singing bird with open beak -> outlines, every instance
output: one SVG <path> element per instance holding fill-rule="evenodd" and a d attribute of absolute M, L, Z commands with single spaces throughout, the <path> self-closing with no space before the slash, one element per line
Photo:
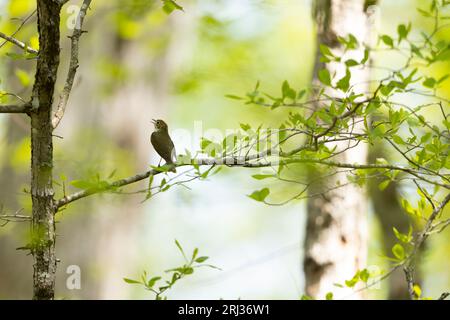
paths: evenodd
<path fill-rule="evenodd" d="M 162 120 L 158 119 L 159 120 L 152 119 L 152 123 L 154 124 L 155 130 L 151 135 L 151 142 L 153 146 L 156 151 L 165 161 L 167 165 L 171 165 L 175 164 L 176 160 L 176 154 L 174 144 L 168 133 L 168 127 L 166 123 Z M 170 170 L 172 172 L 176 172 L 175 167 Z"/>

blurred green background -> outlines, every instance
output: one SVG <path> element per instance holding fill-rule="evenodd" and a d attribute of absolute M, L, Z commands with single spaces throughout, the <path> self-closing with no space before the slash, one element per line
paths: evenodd
<path fill-rule="evenodd" d="M 184 135 L 201 125 L 204 133 L 214 135 L 213 129 L 223 130 L 237 128 L 241 122 L 255 125 L 276 126 L 286 117 L 287 111 L 272 111 L 225 98 L 226 94 L 242 94 L 252 89 L 258 80 L 266 92 L 278 92 L 283 81 L 288 80 L 292 87 L 301 88 L 310 83 L 315 49 L 314 25 L 311 19 L 311 1 L 283 0 L 179 0 L 184 9 L 168 15 L 162 10 L 160 0 L 94 0 L 85 22 L 80 48 L 80 66 L 65 116 L 55 134 L 61 137 L 55 139 L 55 181 L 58 197 L 76 189 L 68 183 L 73 180 L 89 180 L 96 176 L 121 178 L 144 170 L 159 160 L 149 142 L 152 118 L 166 119 L 179 153 L 198 150 L 199 137 Z M 246 196 L 261 185 L 249 176 L 258 172 L 241 169 L 224 169 L 221 173 L 205 181 L 195 181 L 187 188 L 175 187 L 143 203 L 143 195 L 101 195 L 78 201 L 63 211 L 58 220 L 57 256 L 60 260 L 57 281 L 56 298 L 79 299 L 153 298 L 149 292 L 123 282 L 122 277 L 137 278 L 143 270 L 156 275 L 181 263 L 182 258 L 173 243 L 177 238 L 188 252 L 199 246 L 201 254 L 210 256 L 210 262 L 223 270 L 200 269 L 191 277 L 180 282 L 168 295 L 169 299 L 229 298 L 256 299 L 298 299 L 303 293 L 302 252 L 305 202 L 296 202 L 280 207 L 269 207 L 251 200 Z M 31 201 L 27 193 L 30 155 L 28 119 L 21 115 L 1 115 L 0 120 L 0 200 L 6 211 L 21 208 L 29 214 Z M 16 248 L 24 245 L 29 230 L 27 224 L 10 224 L 0 229 L 0 298 L 31 298 L 32 258 Z M 437 296 L 450 285 L 450 234 L 448 230 L 429 240 L 424 256 L 423 289 L 426 296 Z M 13 92 L 25 99 L 29 97 L 34 75 L 34 61 L 19 59 L 13 54 L 21 51 L 7 43 L 0 48 L 0 91 Z M 421 1 L 405 0 L 392 1 L 382 0 L 377 20 L 378 32 L 395 33 L 397 24 L 411 21 L 416 28 L 427 28 L 426 23 L 415 11 Z M 0 0 L 0 31 L 11 35 L 35 8 L 35 0 Z M 62 57 L 57 90 L 61 90 L 68 65 L 69 38 L 74 20 L 74 7 L 79 1 L 71 1 L 65 7 L 61 24 Z M 370 263 L 387 269 L 387 264 L 381 257 L 385 231 L 371 211 Z M 36 17 L 32 16 L 16 37 L 38 49 Z M 79 265 L 82 273 L 81 290 L 68 290 L 66 268 L 71 265 Z M 369 290 L 371 297 L 386 298 L 388 284 L 384 281 L 378 289 Z M 376 58 L 376 65 L 392 66 L 398 62 L 380 53 Z M 17 102 L 15 97 L 3 95 L 0 102 Z M 146 188 L 144 184 L 126 189 L 130 191 Z M 282 195 L 288 187 L 280 185 L 277 191 Z M 441 93 L 449 97 L 449 86 Z"/>

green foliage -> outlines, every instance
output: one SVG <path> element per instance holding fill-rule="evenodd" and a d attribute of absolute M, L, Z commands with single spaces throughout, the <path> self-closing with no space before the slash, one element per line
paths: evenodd
<path fill-rule="evenodd" d="M 372 90 L 368 93 L 355 92 L 353 74 L 355 68 L 363 68 L 375 52 L 351 34 L 337 38 L 344 52 L 358 51 L 361 58 L 345 58 L 324 44 L 320 44 L 321 62 L 335 64 L 343 72 L 331 74 L 327 67 L 318 70 L 317 79 L 321 82 L 317 88 L 296 89 L 286 80 L 281 83 L 281 95 L 265 92 L 259 80 L 246 95 L 226 95 L 229 98 L 271 109 L 291 108 L 287 119 L 281 123 L 275 150 L 267 148 L 271 134 L 264 134 L 260 127 L 255 130 L 246 124 L 241 124 L 241 128 L 246 134 L 236 135 L 234 148 L 226 148 L 218 142 L 203 140 L 201 148 L 215 150 L 204 153 L 214 157 L 220 154 L 224 157 L 238 158 L 240 154 L 253 155 L 243 160 L 260 164 L 270 158 L 282 168 L 287 163 L 304 163 L 318 167 L 324 166 L 331 170 L 342 164 L 328 160 L 343 152 L 337 146 L 331 147 L 333 142 L 342 141 L 352 144 L 384 144 L 399 156 L 402 161 L 379 159 L 363 168 L 347 164 L 347 169 L 353 169 L 347 176 L 348 182 L 364 186 L 368 179 L 379 179 L 379 190 L 385 190 L 391 183 L 402 181 L 406 176 L 415 179 L 428 186 L 449 188 L 449 178 L 445 170 L 450 169 L 449 143 L 450 133 L 448 115 L 448 101 L 436 94 L 449 75 L 436 76 L 429 74 L 431 65 L 449 60 L 450 45 L 448 40 L 437 39 L 436 33 L 449 28 L 438 19 L 431 34 L 423 33 L 420 40 L 413 39 L 411 23 L 398 24 L 395 35 L 383 34 L 379 36 L 379 45 L 392 52 L 401 54 L 405 63 L 398 68 L 391 70 L 380 80 L 372 81 Z M 403 208 L 412 218 L 424 217 L 425 207 L 423 203 L 438 196 L 437 191 L 420 199 L 417 210 L 405 199 L 401 200 Z M 267 203 L 266 199 L 271 192 L 267 187 L 248 195 L 254 200 Z M 442 121 L 432 121 L 424 116 L 424 112 L 432 108 L 441 109 Z M 408 105 L 399 102 L 404 97 L 412 95 L 425 98 L 427 102 Z M 273 178 L 288 181 L 279 174 L 258 174 L 251 176 L 258 180 Z M 436 17 L 447 3 L 437 3 L 429 12 L 429 17 Z M 406 258 L 406 251 L 401 252 L 400 243 L 394 250 L 395 259 L 400 260 Z M 395 232 L 400 242 L 411 243 L 412 234 L 405 235 Z M 355 122 L 363 122 L 362 132 L 355 132 Z M 300 198 L 305 190 L 300 190 L 299 194 L 281 203 Z M 302 100 L 307 93 L 312 93 L 307 101 Z M 339 99 L 331 92 L 339 91 Z"/>
<path fill-rule="evenodd" d="M 264 202 L 264 201 L 270 193 L 270 190 L 267 188 L 263 188 L 263 189 L 255 191 L 252 194 L 248 195 L 251 198 L 259 202 Z"/>
<path fill-rule="evenodd" d="M 163 4 L 163 9 L 167 14 L 171 14 L 174 10 L 178 10 L 183 11 L 183 7 L 182 7 L 173 0 L 162 0 Z"/>
<path fill-rule="evenodd" d="M 397 243 L 392 248 L 392 252 L 397 259 L 401 261 L 405 258 L 405 251 L 402 245 Z"/>
<path fill-rule="evenodd" d="M 348 280 L 345 280 L 345 286 L 346 287 L 350 288 L 354 288 L 357 284 L 362 282 L 364 286 L 367 286 L 370 280 L 374 279 L 375 277 L 379 276 L 379 275 L 373 272 L 371 272 L 367 269 L 361 269 L 363 270 L 358 270 L 352 278 Z M 335 286 L 342 288 L 344 285 L 343 285 L 336 283 Z"/>
<path fill-rule="evenodd" d="M 441 97 L 440 92 L 450 76 L 433 73 L 450 60 L 450 44 L 447 37 L 437 37 L 438 33 L 448 30 L 442 10 L 449 5 L 448 1 L 431 1 L 431 6 L 417 10 L 422 16 L 433 21 L 433 29 L 417 38 L 411 23 L 398 24 L 395 35 L 381 34 L 377 43 L 384 51 L 400 54 L 405 63 L 398 68 L 387 70 L 381 80 L 372 79 L 370 92 L 356 92 L 354 72 L 364 67 L 377 51 L 360 41 L 352 34 L 336 38 L 341 46 L 340 51 L 320 43 L 321 62 L 334 64 L 341 72 L 335 72 L 326 66 L 318 71 L 317 78 L 320 82 L 311 87 L 299 88 L 292 84 L 293 80 L 283 80 L 269 93 L 259 81 L 243 95 L 227 94 L 227 98 L 240 101 L 246 105 L 255 105 L 277 113 L 282 108 L 289 108 L 289 113 L 273 130 L 241 123 L 240 129 L 216 141 L 203 137 L 200 142 L 202 153 L 180 155 L 180 164 L 190 165 L 189 179 L 183 180 L 169 174 L 172 166 L 151 167 L 163 178 L 157 180 L 154 175 L 150 175 L 148 186 L 142 191 L 146 200 L 177 185 L 183 186 L 193 179 L 206 179 L 220 170 L 211 164 L 203 170 L 199 154 L 218 160 L 232 160 L 224 164 L 252 167 L 265 166 L 273 168 L 272 174 L 256 174 L 251 177 L 257 180 L 274 179 L 299 187 L 300 191 L 282 203 L 304 197 L 306 188 L 340 170 L 345 170 L 346 179 L 330 187 L 337 188 L 348 182 L 363 186 L 371 179 L 377 179 L 379 190 L 385 190 L 392 183 L 406 184 L 415 181 L 420 199 L 415 203 L 410 199 L 402 199 L 401 204 L 407 214 L 415 221 L 427 219 L 444 191 L 449 189 L 450 158 L 449 153 L 450 124 L 448 112 L 448 99 Z M 163 294 L 183 277 L 192 274 L 197 267 L 209 258 L 199 255 L 196 248 L 189 260 L 177 240 L 175 244 L 185 259 L 184 265 L 166 271 L 169 277 L 165 282 L 161 276 L 149 277 L 144 273 L 141 280 L 123 279 L 128 283 L 142 285 L 155 294 L 157 299 L 164 298 Z M 332 145 L 340 141 L 348 142 L 348 149 L 359 144 L 373 145 L 382 144 L 390 148 L 394 156 L 388 159 L 377 159 L 370 164 L 340 163 L 337 156 L 344 151 Z M 126 10 L 114 16 L 118 35 L 124 39 L 136 39 L 145 28 L 135 19 L 144 10 Z M 393 232 L 399 241 L 391 249 L 393 257 L 388 258 L 398 265 L 410 259 L 414 242 L 412 227 L 405 234 L 393 227 Z M 107 79 L 110 91 L 129 77 L 131 73 L 115 61 L 103 59 L 96 67 Z M 89 178 L 70 181 L 73 187 L 93 193 L 110 191 L 121 192 L 112 184 L 111 177 L 102 178 L 97 174 Z M 308 165 L 312 172 L 324 172 L 323 176 L 304 183 L 296 176 L 292 179 L 296 165 Z M 367 283 L 372 276 L 366 268 L 357 272 L 352 279 L 345 281 L 345 286 L 353 288 L 360 282 Z M 264 203 L 273 190 L 266 187 L 247 195 L 253 200 Z M 14 69 L 14 73 L 22 87 L 30 87 L 32 80 L 26 70 Z M 168 14 L 183 10 L 176 0 L 162 0 L 162 10 Z M 22 15 L 32 8 L 23 1 L 14 1 L 7 10 Z M 35 59 L 36 54 L 8 52 L 9 59 Z M 211 30 L 222 23 L 210 15 L 201 21 Z M 425 115 L 428 110 L 440 114 L 438 121 Z M 40 243 L 38 237 L 26 245 L 27 251 Z M 355 130 L 355 123 L 362 123 L 363 129 Z M 414 290 L 418 299 L 422 296 L 419 288 Z M 359 53 L 348 58 L 345 54 L 353 51 Z M 327 300 L 334 298 L 331 292 L 326 295 Z M 2 91 L 0 98 L 5 98 L 8 94 Z M 404 99 L 412 95 L 421 99 Z M 63 187 L 68 178 L 61 177 Z"/>
<path fill-rule="evenodd" d="M 318 76 L 319 80 L 326 86 L 331 86 L 331 77 L 329 71 L 326 69 L 321 69 L 320 71 L 319 69 Z"/>
<path fill-rule="evenodd" d="M 101 178 L 100 173 L 97 173 L 93 176 L 85 180 L 74 180 L 70 181 L 70 185 L 74 187 L 79 189 L 86 190 L 97 193 L 100 192 L 111 191 L 115 191 L 118 189 L 108 181 L 112 179 L 114 175 L 115 171 L 114 171 L 105 179 Z"/>
<path fill-rule="evenodd" d="M 139 279 L 122 278 L 127 284 L 136 284 L 155 294 L 155 300 L 167 300 L 167 290 L 171 290 L 178 281 L 187 276 L 192 275 L 197 268 L 206 267 L 220 270 L 219 268 L 209 264 L 203 263 L 210 258 L 206 256 L 199 256 L 199 252 L 198 248 L 195 248 L 189 258 L 185 253 L 184 250 L 178 240 L 175 240 L 175 244 L 182 255 L 184 259 L 184 263 L 180 266 L 166 270 L 167 277 L 159 276 L 155 276 L 149 277 L 146 271 L 144 271 Z"/>
<path fill-rule="evenodd" d="M 404 234 L 399 232 L 395 227 L 393 227 L 393 231 L 395 235 L 396 238 L 402 242 L 406 244 L 409 244 L 412 240 L 412 227 L 410 226 L 408 233 L 409 234 Z"/>

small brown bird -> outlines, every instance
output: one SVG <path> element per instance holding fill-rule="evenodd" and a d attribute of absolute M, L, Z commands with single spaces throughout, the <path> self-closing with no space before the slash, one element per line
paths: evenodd
<path fill-rule="evenodd" d="M 152 123 L 153 123 L 155 127 L 155 131 L 151 135 L 151 142 L 153 146 L 156 151 L 165 161 L 167 165 L 173 165 L 176 161 L 176 154 L 174 144 L 168 133 L 168 127 L 166 123 L 162 120 L 158 119 L 159 120 L 152 119 Z M 176 172 L 175 167 L 170 170 L 172 172 Z"/>

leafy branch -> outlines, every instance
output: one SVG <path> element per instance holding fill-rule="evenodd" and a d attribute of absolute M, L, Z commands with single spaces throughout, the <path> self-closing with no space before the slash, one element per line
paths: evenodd
<path fill-rule="evenodd" d="M 168 299 L 165 295 L 167 291 L 172 289 L 177 282 L 185 277 L 193 274 L 196 268 L 205 267 L 221 270 L 219 268 L 204 262 L 210 258 L 206 256 L 199 256 L 199 252 L 198 247 L 194 249 L 189 259 L 188 258 L 179 242 L 175 239 L 175 244 L 182 255 L 184 259 L 184 263 L 180 266 L 166 270 L 165 272 L 168 276 L 168 278 L 163 280 L 163 276 L 157 276 L 149 277 L 146 271 L 143 272 L 140 279 L 136 280 L 128 278 L 122 279 L 129 284 L 137 284 L 142 286 L 147 290 L 155 294 L 155 300 L 164 300 Z M 162 281 L 164 282 L 158 285 L 156 285 Z"/>

